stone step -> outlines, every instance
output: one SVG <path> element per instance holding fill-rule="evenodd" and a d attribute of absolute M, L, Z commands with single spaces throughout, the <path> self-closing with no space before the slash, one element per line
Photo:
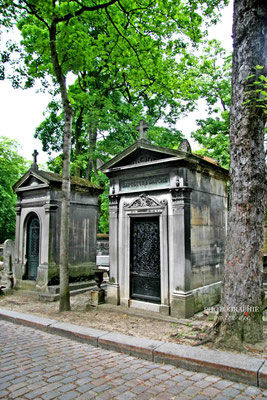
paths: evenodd
<path fill-rule="evenodd" d="M 82 289 L 94 286 L 96 284 L 94 280 L 90 280 L 92 281 L 84 281 L 80 282 L 70 283 L 70 291 L 75 290 Z M 48 286 L 49 295 L 50 294 L 59 294 L 60 290 L 60 285 L 55 285 L 53 286 Z"/>
<path fill-rule="evenodd" d="M 51 302 L 58 301 L 60 297 L 59 293 L 40 293 L 38 297 L 39 300 L 45 302 Z M 73 296 L 81 294 L 88 291 L 95 290 L 96 290 L 97 287 L 94 283 L 94 286 L 86 287 L 83 288 L 70 290 L 70 296 Z M 106 289 L 106 285 L 102 283 L 101 288 Z"/>
<path fill-rule="evenodd" d="M 20 280 L 18 284 L 17 282 L 16 290 L 17 289 L 25 291 L 35 291 L 36 289 L 36 281 L 24 280 Z"/>

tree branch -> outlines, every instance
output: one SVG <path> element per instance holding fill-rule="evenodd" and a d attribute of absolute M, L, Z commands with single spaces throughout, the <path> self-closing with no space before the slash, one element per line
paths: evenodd
<path fill-rule="evenodd" d="M 151 80 L 142 64 L 140 60 L 140 58 L 136 50 L 130 42 L 120 31 L 112 19 L 106 7 L 105 11 L 107 15 L 109 20 L 115 29 L 118 33 L 128 44 L 134 52 L 138 61 L 139 65 L 144 72 L 146 76 L 149 81 Z"/>
<path fill-rule="evenodd" d="M 45 25 L 50 31 L 50 27 L 48 23 L 40 16 L 36 10 L 36 6 L 35 6 L 31 4 L 29 4 L 27 0 L 24 0 L 25 3 L 28 8 L 28 10 L 26 10 L 30 13 L 29 14 L 33 15 L 40 21 L 45 24 Z"/>
<path fill-rule="evenodd" d="M 56 23 L 61 22 L 67 21 L 72 18 L 78 16 L 82 14 L 86 11 L 96 11 L 102 9 L 108 9 L 106 8 L 116 3 L 119 0 L 110 0 L 109 2 L 99 5 L 91 6 L 93 7 L 83 6 L 77 11 L 74 14 L 70 13 L 69 13 L 62 17 L 56 19 Z M 81 4 L 77 2 L 79 1 L 74 1 L 78 4 Z"/>

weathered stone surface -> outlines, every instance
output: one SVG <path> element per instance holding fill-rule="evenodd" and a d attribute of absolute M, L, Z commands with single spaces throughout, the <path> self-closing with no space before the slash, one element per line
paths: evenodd
<path fill-rule="evenodd" d="M 59 257 L 62 193 L 61 189 L 62 179 L 59 175 L 39 170 L 35 162 L 33 167 L 14 185 L 14 189 L 18 196 L 16 227 L 16 239 L 15 260 L 13 269 L 16 287 L 21 287 L 22 280 L 30 280 L 36 283 L 36 290 L 46 292 L 48 285 L 55 285 L 59 283 Z M 69 274 L 71 282 L 83 279 L 91 279 L 96 269 L 96 237 L 98 213 L 98 202 L 97 197 L 103 190 L 86 180 L 71 177 L 70 212 L 69 253 Z M 33 218 L 35 218 L 37 226 L 34 236 L 31 232 Z M 32 242 L 28 237 L 39 238 Z M 34 260 L 30 252 L 34 252 Z"/>
<path fill-rule="evenodd" d="M 80 340 L 80 341 L 92 344 L 96 346 L 98 345 L 98 338 L 108 334 L 108 332 L 101 330 L 93 329 L 75 325 L 66 323 L 63 323 L 55 321 L 55 322 L 51 324 L 48 328 L 48 332 L 61 335 L 69 338 L 76 339 Z"/>
<path fill-rule="evenodd" d="M 47 318 L 42 317 L 35 315 L 25 314 L 9 310 L 1 309 L 0 310 L 0 319 L 10 320 L 15 323 L 31 327 L 34 327 L 38 329 L 47 331 L 48 326 L 52 324 L 57 322 L 58 321 Z"/>
<path fill-rule="evenodd" d="M 206 373 L 213 373 L 227 379 L 230 379 L 238 382 L 241 381 L 245 381 L 250 384 L 257 385 L 258 378 L 257 374 L 264 361 L 263 359 L 258 359 L 241 355 L 218 351 L 187 346 L 170 343 L 166 343 L 154 350 L 154 360 L 157 362 L 163 362 L 172 364 L 178 367 L 190 369 L 197 371 L 203 371 L 204 367 Z"/>
<path fill-rule="evenodd" d="M 192 154 L 188 143 L 184 142 L 180 150 L 173 150 L 153 145 L 147 141 L 139 140 L 101 167 L 110 179 L 110 278 L 111 284 L 107 292 L 107 302 L 123 305 L 129 307 L 135 306 L 133 301 L 146 302 L 148 308 L 155 309 L 155 303 L 160 306 L 157 310 L 168 310 L 172 316 L 188 317 L 207 306 L 212 306 L 218 302 L 220 289 L 210 286 L 221 281 L 224 255 L 224 244 L 226 235 L 227 201 L 227 186 L 228 172 L 217 164 Z M 159 223 L 159 237 L 154 233 L 152 241 L 145 234 L 144 223 L 151 224 L 153 216 L 155 227 Z M 139 224 L 138 232 L 142 228 L 143 240 L 138 241 L 140 249 L 136 250 L 134 227 Z M 154 263 L 157 252 L 160 252 L 159 263 Z M 138 262 L 132 261 L 138 258 Z"/>
<path fill-rule="evenodd" d="M 265 388 L 267 388 L 267 361 L 265 361 L 265 362 L 261 368 L 260 367 L 259 374 L 259 386 Z"/>
<path fill-rule="evenodd" d="M 13 268 L 15 253 L 15 242 L 9 239 L 4 242 L 3 251 L 3 260 L 2 269 L 0 273 L 0 286 L 2 286 L 7 290 L 11 289 L 13 287 L 14 283 L 13 272 Z"/>
<path fill-rule="evenodd" d="M 105 292 L 102 288 L 101 290 L 94 290 L 90 291 L 89 295 L 89 299 L 90 305 L 95 306 L 105 303 Z"/>
<path fill-rule="evenodd" d="M 163 342 L 141 338 L 134 337 L 120 334 L 116 333 L 110 333 L 99 338 L 98 342 L 100 347 L 107 349 L 123 352 L 132 355 L 141 357 L 148 360 L 153 360 L 153 350 L 163 343 Z"/>

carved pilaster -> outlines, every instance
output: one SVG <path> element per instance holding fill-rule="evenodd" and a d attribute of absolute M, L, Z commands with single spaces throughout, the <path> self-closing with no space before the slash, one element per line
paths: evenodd
<path fill-rule="evenodd" d="M 44 204 L 45 213 L 49 213 L 54 212 L 58 209 L 58 205 L 57 204 L 50 201 L 49 201 L 47 202 L 46 202 L 45 206 Z"/>
<path fill-rule="evenodd" d="M 172 219 L 170 222 L 170 227 L 171 231 L 170 236 L 173 240 L 172 247 L 173 245 L 173 256 L 174 264 L 172 268 L 172 290 L 177 290 L 188 291 L 191 287 L 191 209 L 190 211 L 191 200 L 190 200 L 192 189 L 185 186 L 171 190 L 172 200 Z"/>
<path fill-rule="evenodd" d="M 109 210 L 110 216 L 114 218 L 114 217 L 118 215 L 119 209 L 119 203 L 120 197 L 117 195 L 110 195 L 109 198 Z"/>
<path fill-rule="evenodd" d="M 172 195 L 172 200 L 173 206 L 179 206 L 186 207 L 190 207 L 190 198 L 192 190 L 191 188 L 187 187 L 180 187 L 176 189 L 173 189 L 170 191 Z"/>
<path fill-rule="evenodd" d="M 119 205 L 120 197 L 117 195 L 109 195 L 109 213 L 110 217 L 109 222 L 109 254 L 110 268 L 109 272 L 110 282 L 111 283 L 108 288 L 107 302 L 114 304 L 119 304 L 120 300 L 119 279 L 119 221 Z"/>
<path fill-rule="evenodd" d="M 18 215 L 18 217 L 21 213 L 21 208 L 22 208 L 20 203 L 17 203 L 15 210 L 16 211 L 16 215 Z"/>

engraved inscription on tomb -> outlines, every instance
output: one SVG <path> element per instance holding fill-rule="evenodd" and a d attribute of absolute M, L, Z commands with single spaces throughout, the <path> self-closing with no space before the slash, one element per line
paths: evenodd
<path fill-rule="evenodd" d="M 147 163 L 152 161 L 156 160 L 156 158 L 151 156 L 152 155 L 147 154 L 143 154 L 141 155 L 130 163 L 131 164 Z"/>
<path fill-rule="evenodd" d="M 120 181 L 120 190 L 123 191 L 128 191 L 136 189 L 143 189 L 153 187 L 160 187 L 169 185 L 169 175 L 167 174 L 163 174 L 165 175 L 161 175 L 146 177 L 138 178 L 123 180 Z"/>

